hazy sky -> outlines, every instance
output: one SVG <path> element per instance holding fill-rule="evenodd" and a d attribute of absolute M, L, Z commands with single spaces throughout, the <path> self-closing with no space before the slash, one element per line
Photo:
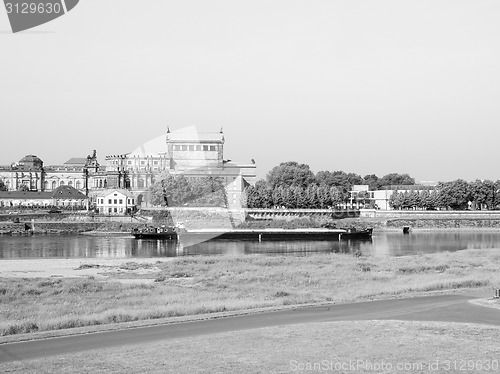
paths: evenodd
<path fill-rule="evenodd" d="M 223 126 L 226 140 L 225 157 L 237 161 L 257 160 L 259 178 L 280 162 L 293 160 L 310 165 L 313 171 L 336 170 L 366 174 L 408 173 L 418 180 L 500 179 L 500 169 L 497 165 L 500 133 L 500 2 L 482 0 L 346 1 L 324 0 L 180 1 L 83 0 L 67 15 L 27 32 L 12 35 L 5 10 L 0 7 L 0 109 L 1 141 L 0 164 L 8 164 L 32 153 L 48 164 L 61 163 L 72 157 L 84 157 L 95 149 L 102 164 L 105 155 L 126 153 L 171 129 L 195 126 L 201 132 L 218 131 Z"/>

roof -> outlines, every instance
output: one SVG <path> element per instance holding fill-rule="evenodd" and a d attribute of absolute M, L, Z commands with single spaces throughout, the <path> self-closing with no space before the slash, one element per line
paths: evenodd
<path fill-rule="evenodd" d="M 87 158 L 72 158 L 70 159 L 63 164 L 67 165 L 85 165 L 87 161 Z"/>
<path fill-rule="evenodd" d="M 36 156 L 34 155 L 26 155 L 26 156 L 22 158 L 19 162 L 20 163 L 26 163 L 26 162 L 30 163 L 34 162 L 38 163 L 42 163 L 42 160 Z"/>
<path fill-rule="evenodd" d="M 71 186 L 66 185 L 62 185 L 62 186 L 57 187 L 54 191 L 50 192 L 50 196 L 55 199 L 87 199 L 88 197 L 84 194 L 73 187 Z"/>
<path fill-rule="evenodd" d="M 106 190 L 98 191 L 96 195 L 94 196 L 99 197 L 107 197 L 110 195 L 115 193 L 119 193 L 123 195 L 128 197 L 132 197 L 134 196 L 129 190 L 123 189 L 108 189 Z"/>
<path fill-rule="evenodd" d="M 51 192 L 31 191 L 0 191 L 0 199 L 51 199 Z"/>
<path fill-rule="evenodd" d="M 194 131 L 190 132 L 177 132 L 167 133 L 167 139 L 166 137 L 167 142 L 190 142 L 194 143 L 201 142 L 224 142 L 224 136 L 222 132 L 214 133 L 201 133 Z"/>

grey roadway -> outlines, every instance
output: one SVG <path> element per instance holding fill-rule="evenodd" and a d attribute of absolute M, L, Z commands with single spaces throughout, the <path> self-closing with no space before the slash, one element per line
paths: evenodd
<path fill-rule="evenodd" d="M 500 326 L 500 310 L 475 305 L 468 302 L 475 295 L 440 295 L 400 299 L 373 301 L 344 304 L 334 304 L 327 306 L 301 307 L 279 311 L 258 313 L 231 317 L 225 317 L 207 320 L 126 329 L 115 331 L 86 334 L 13 343 L 0 344 L 0 363 L 4 362 L 33 359 L 65 354 L 71 354 L 89 350 L 175 339 L 275 326 L 319 322 L 365 320 L 385 320 L 389 319 L 406 320 L 476 323 Z"/>

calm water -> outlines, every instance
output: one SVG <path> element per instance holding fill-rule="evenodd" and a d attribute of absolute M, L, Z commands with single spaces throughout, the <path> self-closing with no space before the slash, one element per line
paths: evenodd
<path fill-rule="evenodd" d="M 0 236 L 0 259 L 68 257 L 77 258 L 87 257 L 92 258 L 102 257 L 111 258 L 158 257 L 170 257 L 190 255 L 209 255 L 214 254 L 239 255 L 257 253 L 270 255 L 277 254 L 304 255 L 318 252 L 353 253 L 358 250 L 367 255 L 388 255 L 393 256 L 461 250 L 471 248 L 500 248 L 500 232 L 414 232 L 409 235 L 404 235 L 400 233 L 375 233 L 371 241 L 365 242 L 296 241 L 285 242 L 281 241 L 260 242 L 250 241 L 218 241 L 201 243 L 194 246 L 184 248 L 181 244 L 157 240 L 138 240 L 128 236 L 113 236 L 109 237 L 99 236 L 35 236 L 31 237 L 11 236 Z"/>

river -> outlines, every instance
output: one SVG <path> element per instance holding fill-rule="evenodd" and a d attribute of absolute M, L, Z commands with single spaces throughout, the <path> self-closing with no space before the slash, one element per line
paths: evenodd
<path fill-rule="evenodd" d="M 400 232 L 383 232 L 375 233 L 371 241 L 262 241 L 214 241 L 201 243 L 194 246 L 184 247 L 181 243 L 156 240 L 139 240 L 129 236 L 90 236 L 86 235 L 62 236 L 0 236 L 0 259 L 39 258 L 136 258 L 169 257 L 196 255 L 233 255 L 256 254 L 274 255 L 278 254 L 293 255 L 306 255 L 319 252 L 340 253 L 354 253 L 358 251 L 366 255 L 379 256 L 395 256 L 463 250 L 470 248 L 500 248 L 500 232 L 488 231 L 439 232 L 435 231 L 421 232 L 415 231 L 408 235 L 404 235 Z"/>

